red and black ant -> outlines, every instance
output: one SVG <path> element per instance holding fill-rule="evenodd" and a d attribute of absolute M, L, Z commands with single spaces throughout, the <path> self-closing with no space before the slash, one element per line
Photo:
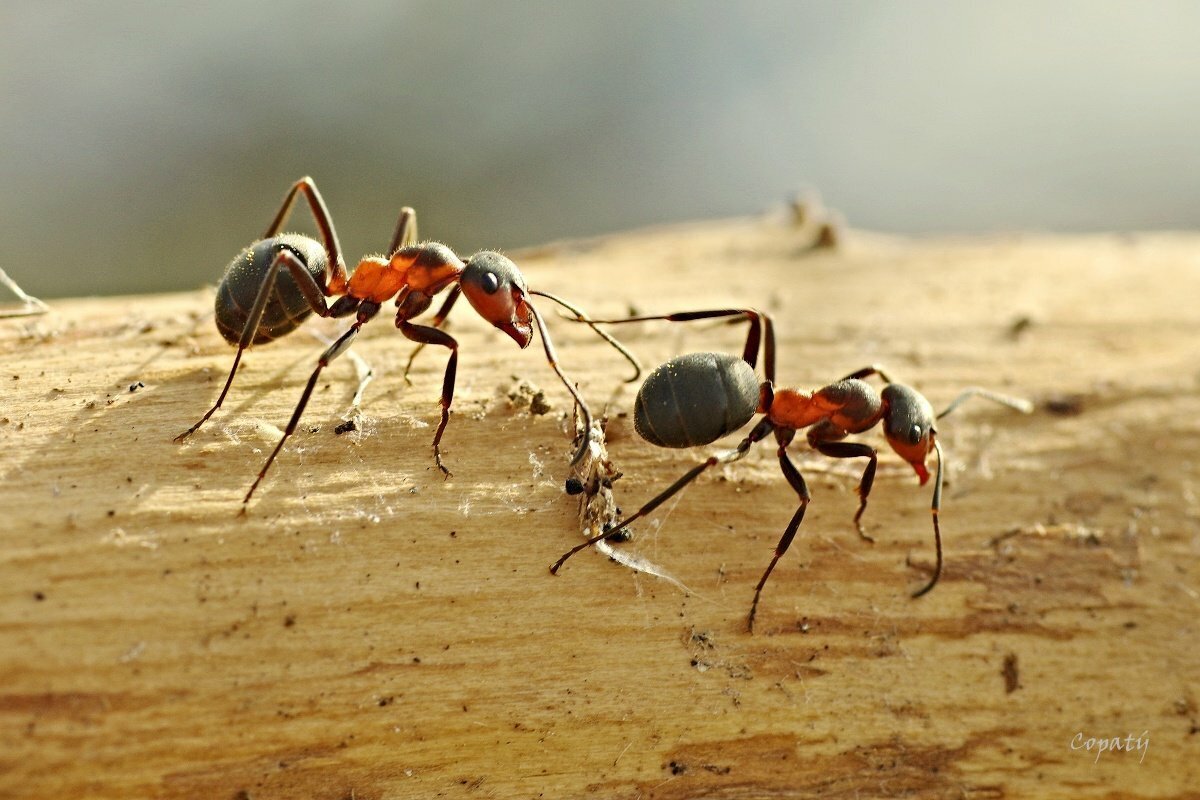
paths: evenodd
<path fill-rule="evenodd" d="M 570 556 L 616 533 L 650 513 L 709 468 L 741 459 L 755 443 L 774 433 L 781 470 L 800 502 L 756 588 L 747 621 L 751 633 L 762 590 L 773 569 L 792 543 L 811 498 L 803 476 L 785 452 L 798 430 L 806 427 L 809 446 L 832 459 L 861 458 L 869 459 L 856 490 L 861 501 L 853 520 L 861 537 L 872 542 L 861 523 L 876 473 L 878 456 L 875 448 L 863 443 L 841 441 L 851 434 L 864 432 L 881 423 L 889 446 L 914 469 L 922 486 L 930 479 L 925 463 L 931 451 L 938 455 L 931 508 L 937 559 L 931 579 L 911 596 L 920 597 L 934 588 L 942 572 L 943 558 L 939 519 L 943 481 L 943 458 L 935 423 L 971 396 L 981 396 L 1028 413 L 1033 407 L 1027 402 L 977 388 L 968 389 L 937 416 L 929 402 L 914 389 L 894 382 L 879 366 L 867 366 L 815 391 L 775 388 L 775 344 L 772 324 L 767 314 L 747 309 L 725 309 L 615 320 L 587 320 L 595 324 L 655 320 L 675 321 L 744 316 L 752 323 L 742 358 L 722 353 L 695 353 L 674 358 L 655 369 L 642 385 L 635 402 L 635 429 L 644 439 L 658 446 L 679 448 L 706 445 L 744 426 L 756 413 L 764 415 L 732 452 L 707 458 L 629 516 L 565 553 L 550 569 L 555 574 Z M 765 382 L 760 383 L 755 373 L 760 336 L 763 340 Z M 877 374 L 886 384 L 880 392 L 863 380 Z"/>
<path fill-rule="evenodd" d="M 440 328 L 461 293 L 481 316 L 524 348 L 531 342 L 533 325 L 537 326 L 548 362 L 573 398 L 588 431 L 592 417 L 584 400 L 562 370 L 540 314 L 528 299 L 531 294 L 545 297 L 581 317 L 579 310 L 552 294 L 530 289 L 514 262 L 497 252 L 483 251 L 463 261 L 445 244 L 417 241 L 416 213 L 403 207 L 386 256 L 365 256 L 352 273 L 348 273 L 330 215 L 313 180 L 306 176 L 292 185 L 263 238 L 243 250 L 230 264 L 218 288 L 215 301 L 216 324 L 223 337 L 238 348 L 228 378 L 215 403 L 196 424 L 175 438 L 178 442 L 193 433 L 220 408 L 232 384 L 244 350 L 253 345 L 267 343 L 294 330 L 313 312 L 321 317 L 356 317 L 350 328 L 321 354 L 281 439 L 264 464 L 242 502 L 247 503 L 299 421 L 323 369 L 349 348 L 362 326 L 378 314 L 383 303 L 394 297 L 398 308 L 395 323 L 404 336 L 422 346 L 430 343 L 450 349 L 441 392 L 441 418 L 432 441 L 436 466 L 447 476 L 451 474 L 442 461 L 440 442 L 449 420 L 458 358 L 458 341 Z M 298 234 L 280 233 L 300 193 L 308 202 L 323 242 Z M 428 326 L 409 321 L 429 309 L 436 294 L 449 289 L 449 293 Z M 631 356 L 607 334 L 596 330 L 636 365 Z M 578 445 L 571 462 L 577 463 L 586 447 L 586 440 Z"/>

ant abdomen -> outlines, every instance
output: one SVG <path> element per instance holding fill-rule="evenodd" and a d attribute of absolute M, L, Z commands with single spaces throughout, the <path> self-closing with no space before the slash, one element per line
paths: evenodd
<path fill-rule="evenodd" d="M 215 317 L 217 328 L 226 341 L 235 345 L 239 343 L 266 272 L 274 264 L 276 255 L 284 249 L 290 250 L 304 265 L 320 286 L 326 285 L 326 249 L 314 239 L 298 234 L 284 234 L 258 241 L 241 251 L 229 265 L 217 290 L 215 300 Z M 275 279 L 275 285 L 251 344 L 264 344 L 289 333 L 313 313 L 311 306 L 288 270 L 280 270 Z"/>
<path fill-rule="evenodd" d="M 660 447 L 683 448 L 708 444 L 744 426 L 758 410 L 760 395 L 760 382 L 753 369 L 743 358 L 723 353 L 694 353 L 671 359 L 654 370 L 642 385 L 635 402 L 635 430 L 647 441 Z"/>

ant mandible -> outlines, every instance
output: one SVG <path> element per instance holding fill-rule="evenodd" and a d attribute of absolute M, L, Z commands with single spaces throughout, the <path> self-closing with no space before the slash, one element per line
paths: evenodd
<path fill-rule="evenodd" d="M 247 504 L 299 421 L 323 369 L 348 349 L 363 325 L 377 315 L 383 303 L 394 297 L 397 306 L 396 327 L 419 347 L 432 343 L 450 350 L 441 392 L 441 417 L 433 439 L 435 464 L 448 478 L 451 474 L 442 461 L 440 442 L 449 420 L 458 358 L 458 341 L 440 328 L 460 294 L 464 294 L 479 315 L 513 339 L 522 350 L 530 344 L 533 325 L 537 326 L 548 362 L 573 398 L 588 430 L 591 418 L 587 404 L 561 369 L 542 318 L 528 298 L 535 294 L 560 304 L 577 317 L 584 316 L 574 306 L 546 292 L 530 290 L 515 263 L 499 253 L 484 250 L 463 262 L 446 244 L 417 241 L 416 211 L 403 207 L 386 256 L 365 256 L 352 273 L 348 273 L 330 214 L 312 178 L 304 176 L 291 187 L 263 238 L 243 250 L 230 264 L 218 288 L 215 301 L 216 324 L 224 339 L 238 347 L 229 375 L 215 403 L 195 425 L 174 438 L 179 442 L 192 434 L 220 408 L 232 384 L 244 350 L 253 345 L 267 343 L 296 329 L 310 314 L 335 318 L 354 315 L 352 326 L 321 354 L 279 443 L 267 459 L 244 498 Z M 308 202 L 323 242 L 298 234 L 280 233 L 301 193 Z M 434 296 L 449 288 L 449 293 L 428 326 L 409 321 L 430 308 Z M 577 448 L 570 463 L 575 464 L 584 454 L 586 439 Z M 593 328 L 631 360 L 632 356 L 606 334 Z"/>
<path fill-rule="evenodd" d="M 849 435 L 864 432 L 881 423 L 889 446 L 912 467 L 923 486 L 930 478 L 925 462 L 932 451 L 938 455 L 931 509 L 937 559 L 931 579 L 911 596 L 918 599 L 933 589 L 942 574 L 943 556 L 939 519 L 943 481 L 943 457 L 935 423 L 971 396 L 981 396 L 1027 413 L 1033 409 L 1028 402 L 978 388 L 967 389 L 942 412 L 935 415 L 929 402 L 913 388 L 894 382 L 879 366 L 867 366 L 813 392 L 775 387 L 775 343 L 772 323 L 768 315 L 750 309 L 724 309 L 612 320 L 579 320 L 596 324 L 656 320 L 675 321 L 745 316 L 751 324 L 742 358 L 722 353 L 695 353 L 671 359 L 653 371 L 640 388 L 635 403 L 635 429 L 644 439 L 657 446 L 679 448 L 706 445 L 744 426 L 756 413 L 764 415 L 729 454 L 709 456 L 627 518 L 568 551 L 549 569 L 555 575 L 570 556 L 611 536 L 650 513 L 712 466 L 741 459 L 755 443 L 774 434 L 780 468 L 800 501 L 756 587 L 746 624 L 752 633 L 761 593 L 771 573 L 793 541 L 811 498 L 805 480 L 786 452 L 797 431 L 806 427 L 808 444 L 823 455 L 836 459 L 865 458 L 869 460 L 857 487 L 860 503 L 853 520 L 860 537 L 873 542 L 861 522 L 877 470 L 878 450 L 864 443 L 841 441 Z M 760 335 L 763 339 L 765 382 L 759 382 L 755 372 Z M 886 384 L 880 392 L 863 379 L 877 374 Z"/>

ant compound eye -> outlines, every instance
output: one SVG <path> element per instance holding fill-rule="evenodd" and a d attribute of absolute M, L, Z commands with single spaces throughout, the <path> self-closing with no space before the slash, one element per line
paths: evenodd
<path fill-rule="evenodd" d="M 516 266 L 507 258 L 497 253 L 486 251 L 473 255 L 466 263 L 460 279 L 464 289 L 474 293 L 478 296 L 492 296 L 510 289 L 524 294 L 528 291 L 524 280 Z"/>
<path fill-rule="evenodd" d="M 910 445 L 915 445 L 919 444 L 923 436 L 923 428 L 919 425 L 913 425 L 908 432 L 908 441 Z"/>

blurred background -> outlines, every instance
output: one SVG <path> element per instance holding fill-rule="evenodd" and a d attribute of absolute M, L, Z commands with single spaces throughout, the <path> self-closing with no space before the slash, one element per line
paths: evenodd
<path fill-rule="evenodd" d="M 886 2 L 604 2 L 349 0 L 343 2 L 45 3 L 6 1 L 0 9 L 0 265 L 30 293 L 45 297 L 187 289 L 215 283 L 236 251 L 261 235 L 292 180 L 311 173 L 328 201 L 349 261 L 386 247 L 400 205 L 417 207 L 423 236 L 444 241 L 460 252 L 521 246 L 672 221 L 761 213 L 812 187 L 855 226 L 902 233 L 1193 229 L 1200 220 L 1200 4 L 1193 2 Z"/>

